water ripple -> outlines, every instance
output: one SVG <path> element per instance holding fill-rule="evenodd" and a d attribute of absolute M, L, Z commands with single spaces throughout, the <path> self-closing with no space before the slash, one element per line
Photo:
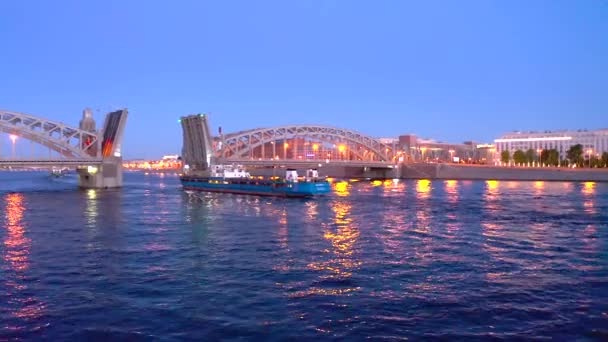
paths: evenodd
<path fill-rule="evenodd" d="M 604 340 L 608 335 L 608 184 L 589 183 L 436 181 L 336 182 L 331 197 L 312 200 L 295 200 L 185 192 L 180 189 L 175 175 L 127 173 L 123 190 L 75 190 L 75 180 L 53 181 L 33 173 L 10 173 L 0 187 L 0 214 L 4 223 L 0 232 L 0 339 L 90 340 L 103 339 L 133 340 L 296 339 L 447 339 L 466 340 L 551 338 L 570 340 Z"/>

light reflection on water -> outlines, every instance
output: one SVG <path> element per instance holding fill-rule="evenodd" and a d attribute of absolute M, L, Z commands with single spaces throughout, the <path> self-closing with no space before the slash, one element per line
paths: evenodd
<path fill-rule="evenodd" d="M 7 232 L 4 244 L 6 248 L 4 258 L 5 261 L 12 269 L 21 273 L 27 269 L 29 264 L 28 259 L 29 250 L 31 241 L 25 235 L 25 229 L 22 222 L 23 214 L 25 210 L 24 203 L 24 195 L 17 193 L 12 193 L 5 196 L 6 205 L 5 228 Z"/>
<path fill-rule="evenodd" d="M 339 196 L 344 197 L 346 197 L 350 195 L 350 190 L 351 186 L 348 182 L 344 181 L 334 183 L 334 193 Z"/>
<path fill-rule="evenodd" d="M 358 260 L 353 248 L 357 242 L 360 233 L 351 216 L 351 205 L 344 201 L 336 200 L 332 203 L 331 208 L 335 215 L 333 223 L 325 225 L 323 234 L 323 238 L 329 242 L 331 247 L 324 252 L 328 254 L 327 260 L 323 261 L 310 263 L 307 267 L 311 270 L 320 272 L 319 276 L 321 280 L 329 279 L 340 280 L 344 280 L 351 277 L 354 271 L 361 266 L 361 261 Z M 309 289 L 308 293 L 325 294 L 331 294 L 348 293 L 357 290 L 354 288 L 331 289 L 326 293 L 324 289 L 314 286 Z"/>
<path fill-rule="evenodd" d="M 279 212 L 278 219 L 278 229 L 279 243 L 281 248 L 288 248 L 288 214 L 286 208 L 284 208 Z"/>
<path fill-rule="evenodd" d="M 430 180 L 423 179 L 416 182 L 416 199 L 415 222 L 412 231 L 417 234 L 412 237 L 417 240 L 413 247 L 414 253 L 418 264 L 422 265 L 426 265 L 432 262 L 431 257 L 434 246 L 433 236 L 431 236 L 432 231 L 431 218 L 431 210 L 430 199 L 432 187 L 432 184 Z M 419 284 L 413 284 L 414 287 L 422 286 Z"/>
<path fill-rule="evenodd" d="M 445 212 L 446 220 L 445 224 L 447 233 L 446 236 L 451 239 L 455 238 L 457 231 L 461 228 L 461 224 L 458 216 L 459 212 L 457 206 L 460 198 L 459 191 L 459 182 L 455 180 L 445 180 L 444 183 L 444 190 L 447 197 L 447 201 L 452 206 Z"/>
<path fill-rule="evenodd" d="M 430 197 L 431 185 L 431 181 L 426 179 L 421 179 L 417 181 L 416 182 L 416 190 L 418 194 L 418 198 L 421 199 L 426 199 Z"/>
<path fill-rule="evenodd" d="M 446 180 L 445 182 L 444 180 L 445 191 L 447 195 L 448 193 L 448 201 L 451 203 L 457 203 L 459 198 L 458 183 L 458 181 L 454 180 Z"/>
<path fill-rule="evenodd" d="M 545 185 L 545 182 L 543 181 L 535 181 L 534 184 L 535 189 L 536 189 L 540 192 L 542 193 L 542 191 Z"/>
<path fill-rule="evenodd" d="M 583 204 L 584 208 L 584 211 L 589 214 L 595 214 L 597 213 L 597 209 L 595 207 L 594 199 L 595 187 L 595 183 L 593 182 L 585 182 L 583 185 L 582 190 L 585 200 Z"/>
<path fill-rule="evenodd" d="M 153 338 L 160 336 L 190 336 L 194 339 L 309 340 L 320 339 L 354 340 L 377 337 L 422 339 L 475 340 L 484 337 L 531 339 L 538 338 L 583 339 L 608 326 L 608 261 L 604 258 L 608 236 L 608 185 L 595 183 L 427 180 L 333 182 L 331 196 L 306 200 L 183 192 L 174 177 L 129 175 L 122 191 L 78 191 L 62 193 L 62 203 L 56 200 L 57 193 L 5 194 L 0 208 L 6 228 L 0 231 L 2 264 L 0 306 L 3 323 L 21 331 L 39 329 L 42 335 L 13 335 L 32 339 L 65 340 Z M 61 223 L 32 213 L 51 207 L 61 214 Z M 83 210 L 65 210 L 65 203 L 78 203 Z M 18 259 L 9 251 L 22 251 Z M 5 293 L 5 289 L 13 294 L 9 302 Z"/>
<path fill-rule="evenodd" d="M 307 201 L 306 203 L 306 207 L 307 221 L 309 222 L 313 222 L 318 218 L 319 212 L 319 208 L 318 210 L 319 205 L 318 202 L 314 201 Z"/>
<path fill-rule="evenodd" d="M 97 218 L 99 214 L 98 212 L 97 199 L 97 190 L 93 189 L 87 190 L 87 194 L 85 214 L 87 218 L 87 224 L 88 228 L 95 228 L 97 222 Z"/>
<path fill-rule="evenodd" d="M 500 210 L 499 203 L 499 182 L 495 180 L 486 180 L 486 190 L 484 194 L 484 201 L 485 209 L 490 212 Z"/>
<path fill-rule="evenodd" d="M 4 283 L 7 290 L 6 294 L 10 307 L 10 312 L 13 318 L 20 320 L 21 322 L 11 320 L 6 322 L 0 323 L 0 328 L 9 330 L 18 331 L 23 329 L 27 325 L 23 322 L 33 321 L 42 316 L 46 306 L 36 298 L 31 292 L 28 285 L 28 270 L 30 266 L 29 255 L 30 257 L 31 240 L 26 236 L 24 221 L 24 213 L 26 212 L 25 201 L 23 194 L 17 193 L 10 193 L 5 195 L 4 199 L 6 204 L 5 211 L 5 238 L 3 242 L 3 264 L 0 269 L 6 276 Z M 36 323 L 32 325 L 33 330 L 38 328 L 39 323 Z"/>

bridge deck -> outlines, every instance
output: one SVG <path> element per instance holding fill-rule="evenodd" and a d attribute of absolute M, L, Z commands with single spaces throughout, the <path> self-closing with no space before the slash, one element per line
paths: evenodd
<path fill-rule="evenodd" d="M 101 159 L 27 159 L 21 158 L 19 159 L 0 159 L 0 168 L 13 167 L 68 167 L 91 166 L 95 166 L 103 164 Z"/>
<path fill-rule="evenodd" d="M 390 169 L 396 167 L 393 163 L 374 161 L 348 160 L 295 160 L 287 159 L 281 160 L 261 159 L 263 160 L 255 159 L 245 159 L 229 158 L 222 161 L 223 163 L 232 164 L 237 164 L 247 166 L 259 166 L 263 167 L 265 166 L 269 167 L 274 166 L 297 167 L 312 167 L 335 166 L 363 167 L 380 168 Z"/>

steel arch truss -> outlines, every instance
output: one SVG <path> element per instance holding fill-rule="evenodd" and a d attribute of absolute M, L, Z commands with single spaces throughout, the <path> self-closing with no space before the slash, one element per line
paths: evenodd
<path fill-rule="evenodd" d="M 55 122 L 21 113 L 0 110 L 0 132 L 3 132 L 16 135 L 40 144 L 49 148 L 57 152 L 61 155 L 67 158 L 96 158 L 99 150 L 97 147 L 99 143 L 97 134 L 79 129 L 67 126 L 61 123 Z"/>
<path fill-rule="evenodd" d="M 223 139 L 223 148 L 216 150 L 216 157 L 239 158 L 245 158 L 249 157 L 252 150 L 260 146 L 277 141 L 284 141 L 295 138 L 303 138 L 313 140 L 322 143 L 335 145 L 340 144 L 345 144 L 347 149 L 356 157 L 363 160 L 369 160 L 390 161 L 392 157 L 393 148 L 375 139 L 357 132 L 350 130 L 327 126 L 311 125 L 292 125 L 268 128 L 260 128 L 236 132 L 225 135 Z M 365 155 L 362 151 L 366 151 Z"/>

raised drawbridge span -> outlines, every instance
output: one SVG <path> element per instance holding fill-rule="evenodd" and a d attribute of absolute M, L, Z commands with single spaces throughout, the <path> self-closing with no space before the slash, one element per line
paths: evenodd
<path fill-rule="evenodd" d="M 107 114 L 102 130 L 95 130 L 95 124 L 90 109 L 85 109 L 79 128 L 69 126 L 59 122 L 19 112 L 0 110 L 0 132 L 10 134 L 14 138 L 19 137 L 47 147 L 51 150 L 56 152 L 60 157 L 39 158 L 35 159 L 17 158 L 13 154 L 12 158 L 0 157 L 0 167 L 77 167 L 80 177 L 80 186 L 98 188 L 122 186 L 122 139 L 128 113 L 126 109 L 115 111 Z"/>

